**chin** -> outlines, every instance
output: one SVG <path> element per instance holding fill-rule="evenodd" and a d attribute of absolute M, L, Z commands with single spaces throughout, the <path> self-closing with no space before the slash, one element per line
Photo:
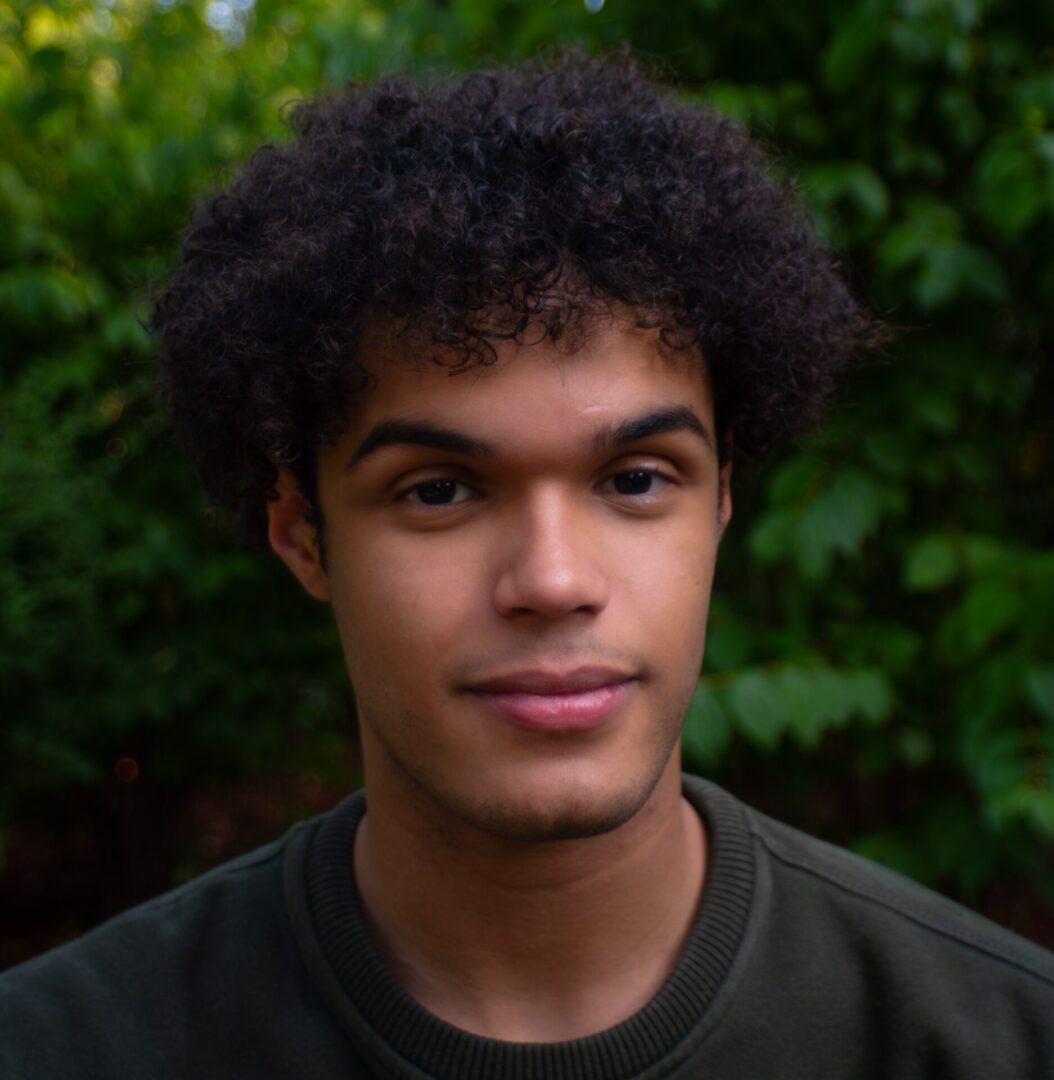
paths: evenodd
<path fill-rule="evenodd" d="M 544 842 L 586 839 L 615 831 L 635 817 L 645 805 L 657 785 L 662 772 L 661 768 L 646 775 L 623 780 L 620 785 L 614 776 L 599 785 L 582 784 L 555 786 L 547 785 L 538 790 L 510 791 L 508 787 L 502 793 L 489 793 L 457 806 L 446 800 L 448 809 L 465 823 L 495 838 L 523 842 Z"/>
<path fill-rule="evenodd" d="M 615 832 L 636 817 L 647 804 L 673 760 L 680 727 L 671 723 L 647 739 L 615 739 L 604 746 L 589 741 L 579 748 L 566 747 L 555 753 L 500 747 L 501 754 L 401 753 L 367 725 L 371 753 L 367 754 L 367 791 L 377 782 L 390 793 L 402 792 L 400 798 L 415 805 L 418 818 L 442 834 L 467 829 L 498 840 L 535 843 L 585 839 Z"/>

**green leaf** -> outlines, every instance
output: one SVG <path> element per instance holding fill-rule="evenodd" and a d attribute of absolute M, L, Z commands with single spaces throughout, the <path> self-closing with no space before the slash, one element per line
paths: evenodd
<path fill-rule="evenodd" d="M 729 612 L 719 603 L 715 602 L 711 607 L 706 634 L 705 661 L 709 671 L 724 671 L 743 666 L 749 658 L 752 650 L 753 636 L 747 626 Z"/>
<path fill-rule="evenodd" d="M 907 728 L 898 735 L 898 746 L 903 760 L 912 767 L 918 767 L 928 764 L 933 757 L 935 749 L 934 739 L 931 733 L 921 728 Z"/>
<path fill-rule="evenodd" d="M 818 701 L 818 685 L 821 681 L 817 673 L 789 665 L 777 674 L 778 691 L 783 699 L 790 730 L 804 747 L 816 747 L 830 726 L 830 717 Z"/>
<path fill-rule="evenodd" d="M 0 311 L 10 320 L 29 324 L 50 322 L 70 323 L 80 319 L 88 310 L 89 296 L 84 282 L 63 268 L 25 266 L 0 273 Z"/>
<path fill-rule="evenodd" d="M 778 504 L 795 503 L 809 499 L 821 490 L 825 469 L 824 463 L 812 454 L 796 454 L 776 469 L 770 482 L 769 491 L 772 501 Z"/>
<path fill-rule="evenodd" d="M 873 222 L 882 220 L 887 216 L 889 208 L 889 193 L 885 182 L 872 168 L 861 162 L 827 162 L 801 170 L 801 186 L 813 206 L 821 208 L 843 201 L 851 205 L 865 218 Z"/>
<path fill-rule="evenodd" d="M 1005 299 L 1008 293 L 1007 282 L 999 265 L 987 251 L 966 242 L 932 248 L 922 260 L 913 293 L 921 309 L 928 311 L 944 305 L 964 294 L 973 294 L 995 302 Z"/>
<path fill-rule="evenodd" d="M 867 78 L 872 57 L 882 49 L 887 23 L 880 13 L 868 4 L 858 4 L 856 11 L 842 21 L 822 59 L 822 70 L 824 81 L 828 88 L 837 93 L 845 92 Z"/>
<path fill-rule="evenodd" d="M 1010 132 L 1000 136 L 991 143 L 979 161 L 975 174 L 980 205 L 989 223 L 1003 239 L 1012 242 L 1018 239 L 1035 221 L 1044 207 L 1044 194 L 1038 170 L 1038 164 L 1020 132 Z"/>
<path fill-rule="evenodd" d="M 852 690 L 856 697 L 856 709 L 865 721 L 873 725 L 880 724 L 888 718 L 892 709 L 894 697 L 890 683 L 886 676 L 877 671 L 857 671 L 850 676 Z"/>
<path fill-rule="evenodd" d="M 718 761 L 729 743 L 732 733 L 728 718 L 716 697 L 704 682 L 700 682 L 692 698 L 686 715 L 682 733 L 682 744 L 686 757 L 692 762 L 705 766 Z"/>
<path fill-rule="evenodd" d="M 768 513 L 761 517 L 751 530 L 748 539 L 748 546 L 752 556 L 762 564 L 770 564 L 778 561 L 788 553 L 793 539 L 797 514 L 790 510 L 777 510 Z"/>
<path fill-rule="evenodd" d="M 1041 714 L 1049 721 L 1054 723 L 1054 666 L 1039 668 L 1033 668 L 1025 673 L 1025 685 L 1029 698 Z"/>
<path fill-rule="evenodd" d="M 787 726 L 788 720 L 785 703 L 768 674 L 757 670 L 750 670 L 734 678 L 727 691 L 727 701 L 739 728 L 748 739 L 760 748 L 770 751 L 774 749 Z"/>
<path fill-rule="evenodd" d="M 971 652 L 976 652 L 988 645 L 996 636 L 1013 625 L 1022 607 L 1023 599 L 1020 593 L 1009 583 L 1002 579 L 992 578 L 979 581 L 969 589 L 963 602 L 960 614 L 964 626 L 967 645 Z"/>
<path fill-rule="evenodd" d="M 1004 567 L 1014 560 L 1014 555 L 1009 551 L 1005 542 L 989 536 L 975 535 L 962 537 L 962 548 L 970 573 L 976 576 Z"/>
<path fill-rule="evenodd" d="M 818 580 L 828 573 L 832 558 L 836 553 L 853 556 L 857 554 L 863 541 L 873 532 L 881 516 L 884 503 L 880 489 L 868 474 L 859 469 L 847 467 L 839 470 L 830 486 L 809 505 L 799 518 L 795 531 L 795 557 L 802 574 L 809 580 Z"/>
<path fill-rule="evenodd" d="M 865 433 L 864 440 L 868 461 L 875 469 L 901 480 L 909 474 L 913 465 L 912 447 L 902 427 L 898 426 L 895 430 L 876 429 Z"/>
<path fill-rule="evenodd" d="M 1030 817 L 1037 829 L 1049 840 L 1054 839 L 1054 793 L 1047 791 L 1037 791 L 1034 795 L 1030 808 Z"/>
<path fill-rule="evenodd" d="M 908 550 L 904 564 L 903 578 L 905 587 L 912 592 L 930 591 L 941 588 L 954 580 L 961 570 L 961 561 L 955 546 L 946 535 L 931 534 L 918 541 Z"/>

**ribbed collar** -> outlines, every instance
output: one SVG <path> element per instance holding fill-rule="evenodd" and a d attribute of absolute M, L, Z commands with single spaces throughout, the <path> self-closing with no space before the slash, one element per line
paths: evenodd
<path fill-rule="evenodd" d="M 383 1076 L 464 1080 L 560 1080 L 602 1076 L 611 1080 L 665 1072 L 687 1053 L 686 1039 L 699 1024 L 730 969 L 746 927 L 753 892 L 754 862 L 749 835 L 739 803 L 714 785 L 686 775 L 683 792 L 707 824 L 709 846 L 707 876 L 698 916 L 685 949 L 666 983 L 645 1007 L 617 1026 L 586 1038 L 551 1044 L 512 1043 L 476 1036 L 447 1024 L 424 1009 L 396 983 L 369 938 L 359 906 L 352 861 L 354 834 L 367 806 L 363 791 L 355 794 L 292 840 L 287 863 L 287 892 L 294 929 L 308 967 L 332 1009 L 360 1051 Z"/>

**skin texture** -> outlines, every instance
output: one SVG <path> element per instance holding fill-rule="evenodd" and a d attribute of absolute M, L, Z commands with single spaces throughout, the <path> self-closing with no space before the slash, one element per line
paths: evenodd
<path fill-rule="evenodd" d="M 705 875 L 702 827 L 679 793 L 679 728 L 700 668 L 717 545 L 731 512 L 728 467 L 719 469 L 711 394 L 702 367 L 669 361 L 659 348 L 657 333 L 610 321 L 570 355 L 547 339 L 533 346 L 500 343 L 495 366 L 454 377 L 433 365 L 416 364 L 380 335 L 365 342 L 359 360 L 378 375 L 341 440 L 318 457 L 319 498 L 326 530 L 326 562 L 292 474 L 282 469 L 270 515 L 270 542 L 312 595 L 333 605 L 360 713 L 369 807 L 354 854 L 364 907 L 378 945 L 404 987 L 435 1014 L 470 1031 L 516 1041 L 554 1041 L 589 1034 L 623 1020 L 646 1003 L 669 973 L 694 917 Z M 540 730 L 514 721 L 486 691 L 489 681 L 527 672 L 549 676 L 599 667 L 617 688 L 614 707 L 584 729 L 560 722 Z M 485 455 L 398 441 L 361 449 L 391 421 L 430 425 L 485 445 Z M 702 432 L 688 426 L 613 444 L 622 424 L 646 416 L 695 415 Z"/>

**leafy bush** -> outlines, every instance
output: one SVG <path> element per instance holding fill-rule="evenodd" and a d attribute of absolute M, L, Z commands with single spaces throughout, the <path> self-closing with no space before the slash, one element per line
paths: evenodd
<path fill-rule="evenodd" d="M 572 0 L 526 6 L 502 0 L 391 3 L 154 0 L 0 2 L 0 387 L 0 824 L 67 820 L 72 793 L 97 792 L 98 827 L 106 825 L 118 757 L 135 758 L 142 788 L 154 787 L 154 830 L 164 830 L 189 789 L 305 767 L 351 782 L 334 748 L 350 721 L 335 633 L 276 565 L 232 551 L 170 440 L 155 403 L 150 347 L 138 321 L 151 284 L 166 273 L 192 200 L 221 181 L 226 166 L 280 133 L 282 104 L 319 88 L 401 67 L 463 68 L 571 41 L 599 50 L 627 40 L 663 61 L 691 99 L 720 106 L 781 150 L 859 291 L 899 332 L 887 355 L 856 373 L 837 418 L 808 445 L 776 456 L 762 474 L 737 478 L 737 517 L 723 544 L 706 667 L 686 727 L 687 761 L 776 813 L 954 892 L 1049 942 L 1054 929 L 1035 914 L 1054 894 L 1054 582 L 1050 357 L 1054 296 L 1054 71 L 1049 54 L 1054 8 L 1010 0 L 861 0 L 857 4 L 700 1 L 667 7 L 661 21 L 643 0 L 613 0 L 594 14 Z"/>

